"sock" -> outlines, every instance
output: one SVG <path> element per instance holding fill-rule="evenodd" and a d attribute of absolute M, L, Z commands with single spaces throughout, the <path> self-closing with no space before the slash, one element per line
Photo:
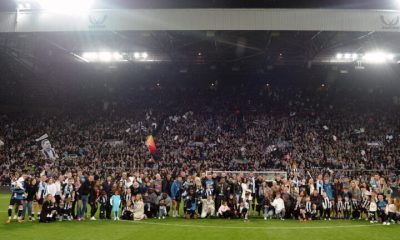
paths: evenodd
<path fill-rule="evenodd" d="M 22 214 L 22 209 L 19 209 L 18 212 L 18 218 L 21 218 Z"/>
<path fill-rule="evenodd" d="M 11 218 L 12 213 L 12 209 L 10 207 L 8 210 L 8 217 Z"/>

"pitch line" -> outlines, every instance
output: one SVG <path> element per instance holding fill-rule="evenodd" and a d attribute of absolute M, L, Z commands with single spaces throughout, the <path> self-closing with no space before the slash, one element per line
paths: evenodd
<path fill-rule="evenodd" d="M 190 227 L 211 228 L 236 229 L 253 229 L 274 230 L 289 230 L 310 229 L 325 229 L 346 228 L 359 228 L 364 227 L 381 226 L 381 224 L 361 225 L 349 225 L 327 226 L 318 226 L 312 227 L 308 226 L 284 227 L 267 227 L 269 226 L 261 227 L 251 226 L 247 227 L 237 226 L 231 226 L 203 225 L 195 224 L 197 225 L 181 224 L 157 223 L 151 222 L 135 221 L 122 220 L 122 221 L 133 222 L 137 224 L 158 225 L 163 226 L 184 227 Z"/>

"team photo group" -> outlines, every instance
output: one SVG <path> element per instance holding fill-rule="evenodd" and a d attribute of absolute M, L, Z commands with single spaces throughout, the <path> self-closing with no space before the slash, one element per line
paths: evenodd
<path fill-rule="evenodd" d="M 392 197 L 393 192 L 385 178 L 377 174 L 371 175 L 366 174 L 357 177 L 339 176 L 329 169 L 324 169 L 313 178 L 308 170 L 302 177 L 295 164 L 286 178 L 277 175 L 274 181 L 267 181 L 264 176 L 251 173 L 202 173 L 198 175 L 189 175 L 182 171 L 175 175 L 150 170 L 115 173 L 114 177 L 108 176 L 103 179 L 99 176 L 79 170 L 66 172 L 58 176 L 47 176 L 44 170 L 40 176 L 31 176 L 26 173 L 17 173 L 11 177 L 11 196 L 7 223 L 39 220 L 44 223 L 56 221 L 87 220 L 144 220 L 150 218 L 164 219 L 170 217 L 174 218 L 181 217 L 188 219 L 209 218 L 241 219 L 246 222 L 253 217 L 268 220 L 274 218 L 283 220 L 292 219 L 303 221 L 346 219 L 388 225 L 400 222 L 400 203 L 398 198 Z"/>

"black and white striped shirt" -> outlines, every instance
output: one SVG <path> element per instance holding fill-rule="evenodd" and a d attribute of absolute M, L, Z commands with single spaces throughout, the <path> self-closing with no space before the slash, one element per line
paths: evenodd
<path fill-rule="evenodd" d="M 211 189 L 207 189 L 206 192 L 206 194 L 207 198 L 208 196 L 212 196 L 213 194 Z"/>
<path fill-rule="evenodd" d="M 356 200 L 352 200 L 352 205 L 353 209 L 358 209 L 359 205 L 358 207 L 358 202 Z"/>
<path fill-rule="evenodd" d="M 337 205 L 337 209 L 340 211 L 344 210 L 343 209 L 343 202 L 342 201 L 338 201 Z"/>
<path fill-rule="evenodd" d="M 365 209 L 369 208 L 370 202 L 368 199 L 365 199 L 362 204 L 362 207 Z"/>
<path fill-rule="evenodd" d="M 126 202 L 130 202 L 132 199 L 132 195 L 130 194 L 126 194 L 125 199 Z"/>
<path fill-rule="evenodd" d="M 311 209 L 312 205 L 311 202 L 306 202 L 306 212 L 311 212 L 312 208 Z"/>
<path fill-rule="evenodd" d="M 345 210 L 350 210 L 350 202 L 346 201 L 345 200 L 344 207 Z"/>
<path fill-rule="evenodd" d="M 324 198 L 323 207 L 325 209 L 331 209 L 332 205 L 331 207 L 331 203 L 328 197 L 326 197 Z"/>

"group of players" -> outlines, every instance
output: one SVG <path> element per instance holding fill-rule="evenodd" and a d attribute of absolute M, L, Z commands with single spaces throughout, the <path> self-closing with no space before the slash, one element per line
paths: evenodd
<path fill-rule="evenodd" d="M 323 181 L 319 175 L 315 183 L 312 178 L 306 183 L 305 179 L 300 181 L 296 175 L 286 179 L 278 178 L 270 184 L 260 176 L 229 176 L 224 172 L 220 177 L 215 174 L 198 176 L 187 176 L 184 172 L 172 179 L 168 177 L 163 178 L 158 173 L 151 177 L 136 174 L 128 175 L 123 173 L 113 181 L 109 176 L 102 182 L 98 176 L 84 174 L 79 170 L 75 176 L 68 172 L 55 178 L 48 178 L 44 173 L 37 179 L 26 174 L 15 175 L 12 180 L 11 188 L 12 194 L 8 211 L 8 223 L 12 223 L 12 211 L 17 212 L 14 217 L 17 222 L 23 222 L 27 211 L 30 222 L 35 220 L 35 208 L 40 222 L 49 222 L 57 220 L 85 220 L 88 211 L 87 204 L 91 206 L 90 215 L 90 220 L 96 220 L 95 215 L 100 205 L 100 219 L 111 219 L 111 214 L 116 221 L 121 217 L 127 220 L 140 220 L 146 218 L 166 218 L 172 210 L 172 217 L 179 217 L 180 203 L 183 202 L 184 217 L 188 219 L 212 217 L 233 218 L 242 218 L 247 221 L 252 209 L 254 214 L 263 215 L 264 219 L 275 217 L 279 219 L 292 218 L 302 221 L 323 219 L 328 221 L 332 218 L 341 219 L 360 219 L 365 218 L 372 223 L 380 222 L 386 225 L 400 221 L 400 206 L 399 199 L 391 197 L 391 189 L 379 181 L 369 182 L 370 186 L 366 187 L 365 182 L 359 189 L 357 180 L 351 180 L 352 190 L 340 185 L 341 190 L 336 188 L 337 184 L 330 181 L 331 176 L 326 176 Z M 333 191 L 334 187 L 338 192 Z"/>

